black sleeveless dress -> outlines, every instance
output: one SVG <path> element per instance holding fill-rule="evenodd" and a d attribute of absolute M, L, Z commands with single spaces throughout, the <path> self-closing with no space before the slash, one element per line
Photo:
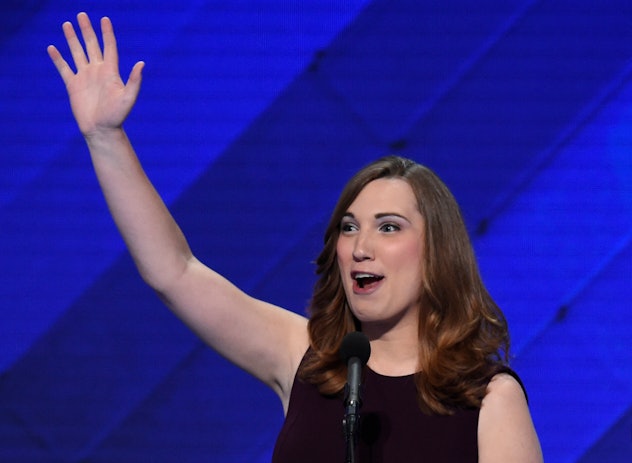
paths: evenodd
<path fill-rule="evenodd" d="M 395 377 L 382 376 L 365 367 L 363 378 L 363 401 L 356 459 L 356 463 L 390 463 L 421 462 L 445 463 L 478 462 L 477 432 L 479 412 L 478 408 L 458 410 L 454 415 L 426 415 L 420 411 L 413 376 Z M 327 397 L 320 395 L 316 387 L 296 378 L 293 385 L 286 419 L 277 440 L 272 459 L 273 463 L 345 463 L 345 446 L 342 422 L 344 407 L 341 397 Z"/>

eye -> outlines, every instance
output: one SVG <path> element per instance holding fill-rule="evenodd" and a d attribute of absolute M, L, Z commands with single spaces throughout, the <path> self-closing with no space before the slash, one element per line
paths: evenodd
<path fill-rule="evenodd" d="M 385 223 L 380 226 L 379 230 L 386 233 L 392 233 L 401 230 L 401 228 L 399 225 L 392 223 Z"/>
<path fill-rule="evenodd" d="M 340 226 L 340 229 L 341 233 L 350 233 L 356 231 L 358 229 L 356 225 L 352 222 L 347 221 L 343 221 Z"/>

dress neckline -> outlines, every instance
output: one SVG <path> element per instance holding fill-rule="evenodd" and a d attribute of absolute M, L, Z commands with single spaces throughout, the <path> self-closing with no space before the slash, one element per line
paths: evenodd
<path fill-rule="evenodd" d="M 410 378 L 414 377 L 415 374 L 400 375 L 398 376 L 385 375 L 377 372 L 367 365 L 366 366 L 366 370 L 372 374 L 377 377 L 382 378 L 389 380 L 401 380 Z"/>

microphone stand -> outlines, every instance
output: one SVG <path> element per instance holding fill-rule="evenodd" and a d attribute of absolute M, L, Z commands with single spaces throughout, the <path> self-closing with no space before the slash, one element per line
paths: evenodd
<path fill-rule="evenodd" d="M 344 402 L 345 412 L 343 419 L 343 428 L 345 437 L 346 449 L 346 463 L 355 463 L 355 452 L 358 436 L 357 437 L 360 417 L 359 410 L 362 404 L 361 395 L 361 381 L 363 365 L 367 363 L 371 351 L 369 339 L 360 331 L 347 333 L 343 339 L 340 348 L 340 355 L 343 361 L 347 363 L 347 384 L 345 390 L 345 398 Z"/>
<path fill-rule="evenodd" d="M 349 382 L 346 387 L 345 408 L 345 414 L 343 418 L 343 427 L 345 436 L 346 448 L 346 454 L 345 463 L 355 463 L 355 449 L 357 441 L 357 432 L 360 418 L 359 411 L 361 403 L 359 387 L 361 374 L 362 364 L 358 357 L 351 357 L 348 363 L 349 377 L 353 377 L 358 378 L 358 381 L 352 381 L 350 386 Z"/>

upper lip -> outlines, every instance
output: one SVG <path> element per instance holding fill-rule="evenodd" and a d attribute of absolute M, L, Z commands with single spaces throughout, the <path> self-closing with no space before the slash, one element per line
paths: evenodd
<path fill-rule="evenodd" d="M 352 271 L 351 274 L 352 279 L 365 278 L 372 278 L 370 277 L 377 278 L 383 278 L 383 275 L 378 274 L 373 272 L 364 271 L 356 270 L 357 271 Z"/>

